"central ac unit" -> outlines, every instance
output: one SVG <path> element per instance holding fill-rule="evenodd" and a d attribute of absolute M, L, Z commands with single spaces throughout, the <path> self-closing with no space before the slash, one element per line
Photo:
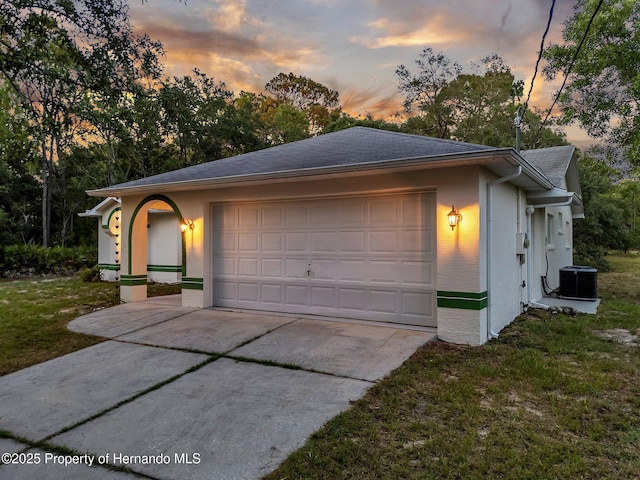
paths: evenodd
<path fill-rule="evenodd" d="M 567 266 L 560 269 L 560 278 L 559 295 L 563 297 L 581 299 L 597 299 L 597 269 L 587 266 Z"/>

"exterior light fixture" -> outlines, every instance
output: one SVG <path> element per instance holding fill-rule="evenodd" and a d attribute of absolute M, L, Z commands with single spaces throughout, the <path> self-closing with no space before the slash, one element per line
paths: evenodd
<path fill-rule="evenodd" d="M 449 225 L 453 231 L 458 224 L 462 221 L 462 216 L 455 208 L 453 204 L 451 210 L 448 214 L 448 221 Z"/>
<path fill-rule="evenodd" d="M 181 232 L 185 233 L 189 230 L 194 230 L 194 223 L 190 220 L 186 218 L 183 218 L 183 221 L 182 221 L 180 226 Z"/>

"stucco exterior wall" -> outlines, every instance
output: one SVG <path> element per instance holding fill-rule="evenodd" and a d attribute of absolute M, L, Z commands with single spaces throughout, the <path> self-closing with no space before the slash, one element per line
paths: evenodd
<path fill-rule="evenodd" d="M 98 231 L 98 263 L 100 270 L 102 280 L 113 282 L 119 280 L 120 264 L 120 246 L 121 242 L 120 221 L 120 208 L 117 206 L 112 206 L 103 211 L 101 216 L 98 217 L 98 223 L 97 227 Z"/>
<path fill-rule="evenodd" d="M 559 287 L 559 270 L 563 267 L 573 265 L 573 221 L 571 205 L 562 206 L 529 208 L 530 219 L 529 219 L 531 246 L 528 251 L 527 282 L 528 280 L 528 303 L 533 304 L 545 296 L 545 288 L 542 282 L 542 277 L 546 277 L 546 285 L 552 290 Z M 562 188 L 567 189 L 566 181 L 562 183 Z"/>
<path fill-rule="evenodd" d="M 147 261 L 148 281 L 159 283 L 180 283 L 182 269 L 181 248 L 178 218 L 173 211 L 167 211 L 167 213 L 160 213 L 154 212 L 148 215 L 148 234 Z"/>
<path fill-rule="evenodd" d="M 108 234 L 99 223 L 98 228 L 98 262 L 101 268 L 100 268 L 102 280 L 112 282 L 118 278 L 118 273 L 116 259 L 116 240 L 114 236 Z"/>
<path fill-rule="evenodd" d="M 508 183 L 493 186 L 491 224 L 487 226 L 487 183 L 497 177 L 480 167 L 469 166 L 434 170 L 386 172 L 382 174 L 356 174 L 325 179 L 237 186 L 196 191 L 173 192 L 164 194 L 195 227 L 183 234 L 186 257 L 185 271 L 182 276 L 183 306 L 210 307 L 213 301 L 212 286 L 212 205 L 222 202 L 301 199 L 334 196 L 370 195 L 417 191 L 436 192 L 437 249 L 436 284 L 438 297 L 437 332 L 441 339 L 454 343 L 483 344 L 488 338 L 489 329 L 497 333 L 520 313 L 522 303 L 528 302 L 529 289 L 521 287 L 528 275 L 516 252 L 516 233 L 527 231 L 526 200 L 523 193 Z M 133 212 L 138 209 L 133 243 L 124 242 L 122 260 L 124 279 L 123 299 L 130 301 L 141 297 L 143 291 L 137 283 L 145 271 L 141 264 L 135 264 L 135 258 L 146 253 L 147 245 L 146 210 L 153 202 L 140 209 L 140 204 L 146 196 L 123 197 L 122 231 L 128 235 Z M 453 230 L 448 226 L 447 215 L 453 204 L 463 217 L 459 225 Z M 555 250 L 553 263 L 564 263 L 568 258 L 566 248 Z M 536 210 L 532 217 L 532 229 L 538 234 L 545 225 L 538 225 L 542 211 Z M 525 259 L 534 258 L 538 265 L 543 256 L 530 248 Z M 567 206 L 563 211 L 563 220 L 570 220 L 570 210 Z M 538 276 L 540 268 L 532 265 L 531 278 Z M 539 241 L 532 241 L 533 248 L 540 248 Z M 488 285 L 488 274 L 493 278 Z"/>
<path fill-rule="evenodd" d="M 539 300 L 545 295 L 541 278 L 546 276 L 546 283 L 550 290 L 559 287 L 559 269 L 573 264 L 573 219 L 570 205 L 561 207 L 550 207 L 536 209 L 532 216 L 532 245 L 531 252 L 532 256 L 530 277 L 531 287 L 531 302 Z"/>
<path fill-rule="evenodd" d="M 486 315 L 482 306 L 482 293 L 487 290 L 481 275 L 479 181 L 480 167 L 461 167 L 417 172 L 389 172 L 382 175 L 359 175 L 348 178 L 340 177 L 329 179 L 234 187 L 188 192 L 174 192 L 166 194 L 179 209 L 183 217 L 193 222 L 194 228 L 185 232 L 183 239 L 186 251 L 186 273 L 183 279 L 183 306 L 207 307 L 212 305 L 212 263 L 211 250 L 212 236 L 211 213 L 212 205 L 218 202 L 232 202 L 325 197 L 329 196 L 382 194 L 411 191 L 435 191 L 437 202 L 437 289 L 439 295 L 461 294 L 462 298 L 453 301 L 450 297 L 440 299 L 437 313 L 438 333 L 444 340 L 460 343 L 478 344 L 483 342 L 482 332 L 486 327 Z M 134 240 L 131 244 L 124 242 L 123 265 L 127 293 L 123 293 L 123 298 L 136 299 L 142 294 L 141 285 L 133 285 L 142 273 L 141 264 L 129 269 L 130 259 L 142 254 L 141 246 L 147 242 L 147 238 Z M 144 196 L 123 197 L 123 232 L 128 233 L 133 212 L 145 198 Z M 447 222 L 447 214 L 453 205 L 463 215 L 463 221 L 452 231 Z M 146 222 L 144 207 L 138 212 L 136 222 Z M 141 229 L 136 227 L 133 234 L 143 236 Z M 455 303 L 455 307 L 439 305 Z M 127 251 L 133 249 L 132 255 Z"/>
<path fill-rule="evenodd" d="M 487 223 L 488 243 L 489 247 L 485 253 L 488 264 L 490 281 L 488 288 L 488 312 L 490 323 L 488 327 L 492 333 L 497 334 L 517 316 L 521 313 L 524 290 L 522 283 L 526 277 L 525 267 L 521 262 L 524 258 L 517 255 L 517 233 L 522 233 L 525 217 L 521 193 L 518 188 L 506 181 L 486 188 L 491 188 L 491 214 Z M 494 178 L 486 178 L 488 183 Z"/>

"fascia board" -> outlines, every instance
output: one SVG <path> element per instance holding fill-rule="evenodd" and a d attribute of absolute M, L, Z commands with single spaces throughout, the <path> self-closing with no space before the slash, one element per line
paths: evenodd
<path fill-rule="evenodd" d="M 231 187 L 307 180 L 381 173 L 391 173 L 403 171 L 422 170 L 468 165 L 489 165 L 506 161 L 513 165 L 521 165 L 525 174 L 546 190 L 554 187 L 551 182 L 538 170 L 510 148 L 503 148 L 445 155 L 434 157 L 415 157 L 330 167 L 318 167 L 303 169 L 215 178 L 187 180 L 146 185 L 118 186 L 86 191 L 87 195 L 100 197 L 107 196 L 123 196 L 159 192 L 169 192 Z"/>

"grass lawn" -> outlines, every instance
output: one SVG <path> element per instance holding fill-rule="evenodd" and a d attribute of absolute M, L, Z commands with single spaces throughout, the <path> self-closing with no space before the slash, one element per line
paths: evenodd
<path fill-rule="evenodd" d="M 8 281 L 0 281 L 0 375 L 4 375 L 12 372 L 100 342 L 105 339 L 69 332 L 66 327 L 69 321 L 83 314 L 119 303 L 116 284 L 110 283 L 84 283 L 77 277 L 54 277 L 52 278 L 37 278 Z M 149 294 L 174 293 L 176 286 L 149 285 Z"/>
<path fill-rule="evenodd" d="M 604 299 L 597 315 L 566 316 L 532 310 L 502 331 L 499 338 L 482 347 L 459 346 L 436 342 L 423 347 L 398 369 L 374 387 L 348 411 L 331 420 L 277 470 L 265 477 L 269 480 L 322 479 L 480 479 L 493 478 L 516 479 L 636 479 L 640 474 L 640 340 L 634 336 L 640 334 L 640 255 L 616 255 L 609 258 L 614 271 L 599 274 L 599 295 Z M 101 341 L 93 337 L 67 332 L 66 323 L 80 314 L 117 303 L 114 285 L 84 283 L 75 278 L 0 281 L 0 374 L 4 374 Z"/>
<path fill-rule="evenodd" d="M 530 311 L 504 330 L 499 338 L 482 347 L 456 346 L 438 342 L 423 347 L 401 367 L 375 386 L 348 411 L 333 419 L 277 470 L 264 478 L 271 480 L 316 479 L 475 479 L 498 478 L 527 479 L 637 479 L 640 475 L 640 351 L 639 340 L 626 336 L 640 334 L 640 257 L 636 255 L 616 255 L 609 258 L 614 271 L 599 274 L 599 294 L 604 300 L 596 316 L 551 315 L 541 311 Z M 621 340 L 633 341 L 625 344 L 608 338 L 608 333 Z"/>

